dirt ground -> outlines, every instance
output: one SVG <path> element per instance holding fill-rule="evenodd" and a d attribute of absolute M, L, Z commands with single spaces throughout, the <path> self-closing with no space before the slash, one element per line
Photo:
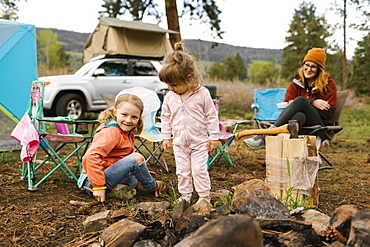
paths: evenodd
<path fill-rule="evenodd" d="M 90 202 L 95 201 L 90 196 L 76 187 L 76 182 L 62 179 L 62 176 L 54 176 L 44 182 L 37 191 L 31 192 L 27 190 L 27 182 L 20 179 L 20 162 L 11 162 L 6 164 L 1 168 L 0 181 L 0 246 L 84 246 L 88 243 L 97 240 L 99 233 L 85 233 L 83 227 L 83 222 L 88 215 L 80 215 L 77 211 L 78 207 L 70 204 L 71 200 Z M 335 169 L 319 171 L 319 206 L 317 210 L 330 216 L 333 211 L 341 205 L 348 204 L 356 205 L 360 209 L 370 209 L 370 173 L 369 154 L 360 154 L 360 150 L 353 146 L 353 152 L 343 152 L 340 147 L 346 143 L 343 139 L 340 144 L 336 141 L 333 146 L 322 146 L 321 151 L 326 154 L 335 165 Z M 229 150 L 235 164 L 232 168 L 222 157 L 211 167 L 210 172 L 212 184 L 212 191 L 220 189 L 228 189 L 250 179 L 265 179 L 265 169 L 263 165 L 265 158 L 265 150 L 250 150 L 242 144 L 238 143 Z M 149 169 L 158 173 L 156 179 L 165 181 L 167 183 L 176 185 L 176 178 L 173 158 L 169 153 L 166 157 L 171 173 L 167 173 L 158 165 L 150 165 Z M 115 199 L 109 199 L 106 203 L 93 206 L 90 210 L 89 215 L 105 210 L 122 208 L 126 203 Z M 145 201 L 157 201 L 166 200 L 166 198 L 156 198 L 152 195 L 139 191 L 133 203 Z"/>

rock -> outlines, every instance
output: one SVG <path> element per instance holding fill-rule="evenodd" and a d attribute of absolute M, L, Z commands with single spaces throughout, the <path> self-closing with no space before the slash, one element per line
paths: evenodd
<path fill-rule="evenodd" d="M 209 246 L 216 247 L 237 246 L 240 247 L 262 247 L 263 245 L 262 231 L 257 222 L 251 217 L 247 215 L 231 215 L 221 217 L 218 219 L 211 221 L 200 228 L 190 236 L 175 245 L 175 247 Z"/>
<path fill-rule="evenodd" d="M 350 232 L 347 244 L 347 246 L 353 247 L 362 246 L 370 246 L 370 211 L 368 208 L 367 210 L 363 210 L 356 213 L 353 217 L 351 224 Z"/>
<path fill-rule="evenodd" d="M 201 200 L 201 201 L 196 203 L 192 205 L 184 211 L 183 216 L 189 218 L 191 218 L 191 215 L 209 215 L 211 211 L 213 205 L 205 200 Z"/>
<path fill-rule="evenodd" d="M 307 222 L 311 222 L 315 221 L 319 222 L 323 225 L 327 226 L 329 225 L 330 217 L 316 210 L 310 209 L 309 210 L 303 211 L 302 218 Z"/>
<path fill-rule="evenodd" d="M 271 190 L 268 186 L 263 180 L 257 179 L 253 179 L 245 182 L 234 187 L 233 186 L 234 192 L 234 197 L 239 198 L 237 197 L 243 196 L 256 197 L 273 196 Z"/>
<path fill-rule="evenodd" d="M 233 207 L 237 209 L 243 213 L 248 214 L 255 218 L 290 218 L 290 214 L 288 209 L 279 201 L 275 197 L 271 196 L 257 197 L 244 197 L 240 196 L 240 197 L 233 199 Z"/>
<path fill-rule="evenodd" d="M 85 229 L 85 231 L 90 232 L 99 231 L 107 227 L 112 221 L 111 217 L 112 211 L 110 210 L 106 210 L 108 211 L 101 212 L 88 217 L 86 219 L 83 223 L 83 225 Z"/>
<path fill-rule="evenodd" d="M 358 211 L 357 207 L 353 205 L 342 205 L 336 209 L 330 219 L 329 224 L 329 225 L 333 227 L 344 237 L 348 239 L 350 231 L 350 229 L 352 218 Z"/>
<path fill-rule="evenodd" d="M 135 247 L 161 247 L 161 245 L 155 241 L 151 240 L 142 240 L 137 242 L 132 246 Z"/>
<path fill-rule="evenodd" d="M 297 232 L 298 231 L 294 231 L 279 235 L 278 240 L 279 241 L 281 245 L 279 246 L 297 247 L 314 246 L 318 246 L 321 244 L 321 240 L 319 236 L 311 229 L 305 229 L 305 230 Z"/>
<path fill-rule="evenodd" d="M 104 230 L 100 237 L 100 242 L 105 244 L 102 246 L 108 247 L 133 246 L 136 239 L 140 234 L 147 227 L 139 223 L 127 219 L 123 219 L 115 223 L 114 223 Z"/>
<path fill-rule="evenodd" d="M 273 196 L 270 189 L 264 181 L 257 179 L 253 179 L 243 183 L 235 187 L 234 188 L 234 194 L 232 199 L 232 203 L 233 207 L 239 210 L 240 212 L 248 214 L 255 218 L 259 217 L 266 218 L 289 218 L 290 214 L 287 208 L 279 201 Z"/>
<path fill-rule="evenodd" d="M 154 212 L 163 211 L 170 208 L 171 207 L 171 203 L 166 201 L 161 201 L 163 202 L 142 202 L 137 204 L 133 206 L 133 208 L 138 209 L 140 209 L 144 211 L 145 212 Z"/>

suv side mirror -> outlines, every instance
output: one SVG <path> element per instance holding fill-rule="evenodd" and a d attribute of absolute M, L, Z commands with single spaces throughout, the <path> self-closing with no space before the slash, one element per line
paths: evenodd
<path fill-rule="evenodd" d="M 99 68 L 95 70 L 93 74 L 93 76 L 101 76 L 105 75 L 105 69 L 101 68 Z"/>

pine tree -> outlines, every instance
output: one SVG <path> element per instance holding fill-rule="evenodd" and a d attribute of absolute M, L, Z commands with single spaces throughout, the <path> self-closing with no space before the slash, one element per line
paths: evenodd
<path fill-rule="evenodd" d="M 356 48 L 354 58 L 352 62 L 353 68 L 353 75 L 352 80 L 350 80 L 349 88 L 354 89 L 357 95 L 369 95 L 370 91 L 370 33 L 364 37 L 363 40 L 358 42 L 358 47 Z"/>
<path fill-rule="evenodd" d="M 328 48 L 328 43 L 324 40 L 331 36 L 330 32 L 328 31 L 330 27 L 325 18 L 316 16 L 316 7 L 311 3 L 302 3 L 295 12 L 293 19 L 288 32 L 290 35 L 286 37 L 287 46 L 283 49 L 281 65 L 281 78 L 285 80 L 290 80 L 296 73 L 298 69 L 302 64 L 302 60 L 309 49 L 316 47 L 325 49 Z"/>

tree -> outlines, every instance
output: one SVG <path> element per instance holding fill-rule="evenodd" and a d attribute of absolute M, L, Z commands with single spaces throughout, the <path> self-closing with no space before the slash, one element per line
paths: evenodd
<path fill-rule="evenodd" d="M 250 66 L 250 73 L 249 78 L 253 83 L 257 83 L 261 85 L 267 85 L 267 87 L 273 87 L 277 82 L 278 75 L 279 69 L 277 68 L 275 63 L 273 59 L 269 60 L 271 61 L 257 61 L 253 62 Z"/>
<path fill-rule="evenodd" d="M 0 0 L 1 8 L 3 14 L 1 17 L 1 18 L 9 20 L 16 21 L 18 18 L 17 14 L 18 10 L 18 8 L 16 4 L 17 0 Z"/>
<path fill-rule="evenodd" d="M 353 68 L 353 76 L 348 87 L 354 89 L 356 93 L 360 95 L 364 95 L 368 96 L 370 93 L 370 33 L 363 38 L 363 41 L 358 42 L 358 46 L 355 50 L 354 58 L 352 62 Z"/>
<path fill-rule="evenodd" d="M 241 57 L 239 53 L 237 53 L 235 57 L 231 56 L 226 57 L 226 59 L 224 63 L 225 71 L 225 79 L 230 80 L 234 80 L 236 79 L 243 80 L 247 78 L 247 68 L 245 67 L 244 62 Z"/>
<path fill-rule="evenodd" d="M 145 14 L 154 16 L 159 22 L 163 14 L 157 10 L 159 4 L 155 4 L 153 0 L 104 0 L 102 7 L 107 9 L 100 14 L 106 13 L 109 17 L 116 17 L 129 11 L 134 20 L 142 20 Z M 221 12 L 216 4 L 216 0 L 184 0 L 183 5 L 183 10 L 181 15 L 189 14 L 192 20 L 196 20 L 209 25 L 212 32 L 221 38 L 222 38 L 223 31 L 221 31 L 219 16 Z M 168 29 L 179 32 L 176 34 L 169 34 L 172 46 L 177 42 L 181 40 L 181 35 L 179 21 L 179 16 L 177 10 L 177 4 L 176 0 L 165 0 L 165 7 Z"/>
<path fill-rule="evenodd" d="M 226 73 L 225 68 L 218 60 L 214 62 L 209 69 L 208 73 L 210 78 L 213 79 L 218 79 L 225 80 L 226 78 Z"/>
<path fill-rule="evenodd" d="M 37 43 L 38 62 L 46 64 L 49 69 L 54 68 L 64 68 L 69 66 L 69 61 L 68 63 L 69 55 L 65 51 L 63 46 L 58 42 L 58 35 L 53 33 L 50 29 L 47 29 L 39 31 L 36 37 Z"/>
<path fill-rule="evenodd" d="M 281 77 L 287 80 L 291 78 L 302 64 L 302 59 L 309 49 L 316 47 L 325 49 L 328 48 L 328 43 L 324 40 L 333 35 L 328 31 L 330 27 L 323 16 L 321 17 L 316 16 L 316 7 L 310 3 L 302 3 L 295 11 L 292 22 L 288 31 L 289 35 L 285 39 L 288 44 L 283 50 L 281 65 Z"/>

